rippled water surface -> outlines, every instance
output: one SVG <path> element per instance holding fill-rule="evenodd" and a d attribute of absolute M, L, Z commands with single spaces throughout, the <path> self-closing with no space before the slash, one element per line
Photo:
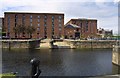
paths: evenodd
<path fill-rule="evenodd" d="M 30 61 L 32 58 L 36 58 L 40 60 L 40 68 L 42 72 L 41 75 L 44 76 L 94 76 L 98 75 L 113 74 L 113 72 L 111 72 L 115 69 L 113 69 L 112 60 L 112 50 L 110 49 L 101 49 L 89 50 L 85 50 L 67 49 L 53 49 L 39 50 L 21 49 L 15 49 L 10 51 L 6 49 L 3 49 L 2 53 L 3 55 L 3 68 L 2 66 L 3 73 L 16 72 L 18 72 L 18 75 L 26 76 L 30 75 L 31 66 Z"/>

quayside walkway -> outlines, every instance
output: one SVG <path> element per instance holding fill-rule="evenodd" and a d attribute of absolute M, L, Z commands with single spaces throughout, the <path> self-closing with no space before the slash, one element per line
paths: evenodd
<path fill-rule="evenodd" d="M 81 49 L 86 48 L 111 48 L 112 50 L 113 46 L 114 45 L 118 42 L 120 41 L 112 40 L 77 40 L 63 39 L 43 39 L 45 40 L 41 40 L 40 47 L 41 48 L 77 48 Z"/>
<path fill-rule="evenodd" d="M 0 40 L 0 48 L 38 48 L 40 43 L 41 39 L 4 39 Z"/>

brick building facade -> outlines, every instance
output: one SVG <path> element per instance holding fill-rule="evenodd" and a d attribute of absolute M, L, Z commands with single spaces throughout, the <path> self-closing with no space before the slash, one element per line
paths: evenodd
<path fill-rule="evenodd" d="M 3 25 L 2 18 L 0 18 L 0 38 L 1 38 L 2 26 Z"/>
<path fill-rule="evenodd" d="M 21 25 L 27 27 L 31 26 L 35 28 L 35 31 L 31 34 L 31 38 L 59 38 L 64 35 L 64 14 L 60 13 L 30 13 L 14 12 L 5 12 L 4 15 L 4 27 L 2 28 L 6 29 L 2 32 L 6 32 L 6 36 L 10 38 L 29 38 L 29 34 L 28 34 L 25 32 L 19 34 L 19 36 L 15 33 L 13 29 L 14 29 L 14 27 Z"/>
<path fill-rule="evenodd" d="M 66 23 L 66 25 L 71 24 L 72 24 L 76 25 L 80 27 L 80 37 L 85 38 L 89 38 L 87 37 L 92 38 L 94 38 L 96 36 L 97 32 L 97 20 L 95 19 L 84 19 L 80 18 L 78 19 L 72 19 Z M 64 34 L 69 35 L 67 33 Z M 65 31 L 68 32 L 70 31 Z M 66 29 L 65 28 L 65 30 L 66 30 Z M 70 33 L 69 34 L 70 36 Z M 72 34 L 71 33 L 71 35 L 72 35 Z"/>
<path fill-rule="evenodd" d="M 76 25 L 72 24 L 69 24 L 65 25 L 65 29 L 64 27 L 65 31 L 64 29 L 65 34 L 65 38 L 80 38 L 80 27 Z"/>

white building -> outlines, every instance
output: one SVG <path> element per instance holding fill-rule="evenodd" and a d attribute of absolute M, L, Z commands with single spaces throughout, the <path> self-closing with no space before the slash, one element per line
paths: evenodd
<path fill-rule="evenodd" d="M 101 35 L 103 37 L 101 38 L 108 37 L 109 37 L 113 35 L 113 31 L 111 30 L 106 29 L 106 30 L 102 28 L 99 28 L 98 31 L 98 35 Z"/>

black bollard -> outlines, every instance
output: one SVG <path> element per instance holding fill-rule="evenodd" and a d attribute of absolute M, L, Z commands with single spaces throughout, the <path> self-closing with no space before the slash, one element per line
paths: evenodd
<path fill-rule="evenodd" d="M 35 58 L 34 58 L 29 62 L 32 64 L 32 68 L 31 73 L 32 78 L 38 78 L 41 72 L 40 68 L 39 70 L 39 65 L 40 61 Z"/>

